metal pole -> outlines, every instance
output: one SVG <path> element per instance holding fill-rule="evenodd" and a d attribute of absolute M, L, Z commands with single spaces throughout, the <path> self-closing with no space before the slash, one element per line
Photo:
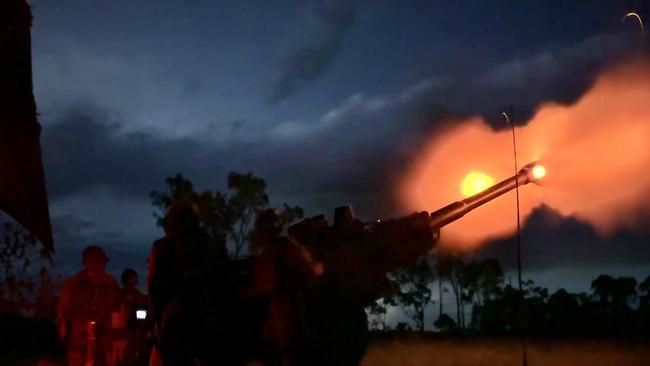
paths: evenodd
<path fill-rule="evenodd" d="M 522 282 L 521 246 L 521 234 L 520 213 L 519 182 L 515 181 L 516 205 L 516 218 L 517 226 L 515 239 L 516 241 L 516 257 L 518 277 L 518 284 L 519 292 L 521 297 L 519 301 L 520 302 L 518 314 L 520 321 L 523 313 L 524 297 Z M 516 145 L 516 137 L 514 121 L 512 120 L 513 108 L 510 108 L 509 115 L 504 112 L 502 114 L 505 118 L 511 129 L 512 135 L 513 152 L 514 160 L 514 167 L 515 175 L 518 171 L 517 154 Z M 527 366 L 527 342 L 522 326 L 520 330 L 522 339 L 522 352 L 523 354 L 522 365 Z"/>

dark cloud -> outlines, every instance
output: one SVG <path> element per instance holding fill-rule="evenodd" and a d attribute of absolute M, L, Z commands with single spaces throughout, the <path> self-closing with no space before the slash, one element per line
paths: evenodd
<path fill-rule="evenodd" d="M 46 125 L 43 129 L 42 141 L 48 190 L 52 198 L 75 193 L 92 186 L 103 185 L 114 187 L 119 193 L 145 195 L 159 184 L 165 176 L 192 167 L 199 149 L 197 142 L 185 138 L 169 139 L 161 138 L 152 133 L 140 132 L 121 132 L 122 122 L 114 122 L 108 114 L 90 105 L 82 105 L 70 109 L 59 118 Z"/>
<path fill-rule="evenodd" d="M 542 103 L 553 102 L 568 105 L 573 103 L 590 87 L 597 76 L 604 70 L 626 59 L 633 51 L 641 46 L 637 36 L 626 34 L 606 34 L 589 38 L 569 47 L 549 50 L 536 54 L 524 59 L 514 59 L 507 62 L 476 70 L 471 68 L 450 73 L 444 87 L 434 91 L 437 95 L 431 96 L 444 104 L 451 110 L 461 115 L 479 114 L 496 128 L 501 127 L 500 112 L 514 105 L 518 123 L 522 124 L 528 121 Z"/>
<path fill-rule="evenodd" d="M 543 102 L 571 103 L 585 91 L 600 71 L 623 58 L 635 45 L 625 36 L 610 35 L 592 38 L 571 47 L 542 53 L 526 59 L 516 60 L 482 70 L 468 70 L 432 76 L 393 94 L 381 96 L 353 95 L 312 122 L 287 122 L 263 129 L 248 121 L 236 120 L 229 124 L 228 131 L 237 134 L 221 143 L 211 142 L 209 136 L 169 138 L 158 135 L 153 131 L 128 132 L 123 128 L 130 123 L 87 103 L 69 109 L 58 118 L 44 125 L 42 138 L 48 187 L 54 203 L 70 197 L 81 197 L 75 217 L 85 217 L 84 211 L 100 210 L 116 201 L 125 200 L 146 209 L 133 222 L 149 228 L 150 234 L 133 238 L 132 228 L 82 231 L 72 218 L 65 222 L 55 222 L 56 241 L 84 244 L 94 238 L 124 252 L 141 252 L 155 236 L 148 195 L 151 190 L 163 188 L 163 178 L 180 171 L 193 180 L 200 189 L 223 189 L 228 171 L 253 172 L 267 180 L 271 197 L 277 203 L 286 202 L 303 206 L 308 214 L 325 213 L 342 204 L 352 204 L 363 219 L 401 215 L 393 200 L 393 186 L 421 146 L 446 123 L 451 123 L 458 118 L 480 114 L 489 120 L 497 118 L 501 107 L 511 103 L 516 106 L 522 123 Z M 562 263 L 591 263 L 599 258 L 612 258 L 621 263 L 645 260 L 647 252 L 633 233 L 619 233 L 614 239 L 604 240 L 598 238 L 587 224 L 574 220 L 561 227 L 556 237 L 548 238 L 531 230 L 550 224 L 546 221 L 537 226 L 539 213 L 527 224 L 525 236 L 536 241 L 527 244 L 526 261 L 536 267 L 553 266 Z M 488 247 L 508 262 L 508 240 L 504 239 Z M 83 196 L 92 187 L 109 187 L 105 198 Z M 555 258 L 555 251 L 546 247 L 541 237 L 563 245 L 564 253 Z M 119 213 L 114 213 L 112 218 L 99 218 L 92 222 L 99 227 L 118 219 Z M 577 249 L 593 246 L 594 250 L 586 257 Z M 621 248 L 619 256 L 610 254 L 612 244 Z M 67 232 L 63 228 L 69 224 L 79 232 Z M 54 215 L 66 211 L 54 208 Z M 573 246 L 565 245 L 573 237 Z"/>
<path fill-rule="evenodd" d="M 111 189 L 105 188 L 88 188 L 50 202 L 55 245 L 55 260 L 58 268 L 68 274 L 76 272 L 80 267 L 80 256 L 83 248 L 91 244 L 103 247 L 111 259 L 109 267 L 114 273 L 128 266 L 144 271 L 148 252 L 154 239 L 160 236 L 160 229 L 156 227 L 152 214 L 153 210 L 147 201 L 122 196 Z"/>
<path fill-rule="evenodd" d="M 522 235 L 522 260 L 526 270 L 542 270 L 550 268 L 567 267 L 612 267 L 620 265 L 650 264 L 650 233 L 647 229 L 634 231 L 624 230 L 619 231 L 607 237 L 599 236 L 591 224 L 574 216 L 564 216 L 550 207 L 543 205 L 535 209 L 523 224 Z M 515 246 L 514 237 L 505 237 L 488 242 L 478 254 L 481 257 L 492 257 L 499 258 L 508 269 L 516 269 Z"/>
<path fill-rule="evenodd" d="M 55 258 L 58 269 L 68 275 L 75 272 L 80 269 L 81 263 L 81 251 L 87 246 L 92 244 L 101 246 L 105 248 L 110 248 L 113 243 L 106 240 L 106 236 L 97 235 L 97 230 L 101 230 L 101 224 L 93 221 L 86 218 L 80 213 L 75 214 L 67 212 L 52 216 L 52 225 L 54 230 L 55 248 Z M 119 232 L 109 233 L 108 237 L 114 237 L 121 236 Z"/>
<path fill-rule="evenodd" d="M 369 181 L 369 177 L 390 157 L 386 156 L 369 156 L 369 161 L 359 156 L 354 147 L 367 144 L 352 138 L 345 140 L 336 137 L 342 132 L 338 128 L 325 131 L 322 136 L 311 136 L 285 141 L 262 137 L 254 142 L 234 141 L 225 145 L 211 144 L 199 138 L 164 138 L 152 132 L 123 132 L 124 122 L 110 118 L 110 114 L 91 105 L 85 104 L 71 108 L 60 117 L 44 126 L 42 138 L 46 176 L 50 198 L 55 201 L 84 192 L 95 187 L 109 187 L 113 195 L 147 201 L 150 190 L 162 188 L 164 177 L 180 172 L 196 182 L 199 188 L 223 189 L 228 171 L 252 171 L 268 180 L 272 190 L 284 197 L 299 193 L 309 202 L 310 195 L 345 194 L 352 196 L 361 195 L 363 190 L 369 192 L 378 184 Z M 242 130 L 244 121 L 233 121 L 232 130 Z M 370 139 L 381 140 L 380 136 L 372 132 Z M 366 168 L 359 171 L 357 164 L 363 164 Z M 368 154 L 374 154 L 375 145 Z"/>
<path fill-rule="evenodd" d="M 319 121 L 312 123 L 288 123 L 277 126 L 274 131 L 286 141 L 278 150 L 286 150 L 290 159 L 299 161 L 301 182 L 312 187 L 312 192 L 339 192 L 338 197 L 343 197 L 363 207 L 363 211 L 371 216 L 396 214 L 391 198 L 393 182 L 398 179 L 413 157 L 419 153 L 420 147 L 447 123 L 473 115 L 481 115 L 496 128 L 504 128 L 499 113 L 510 105 L 516 106 L 519 123 L 525 123 L 541 103 L 551 102 L 570 104 L 580 97 L 602 70 L 620 61 L 635 47 L 634 42 L 625 36 L 612 35 L 592 38 L 572 47 L 539 54 L 526 59 L 512 61 L 477 73 L 472 70 L 433 76 L 392 95 L 381 97 L 366 97 L 360 94 L 355 95 L 323 115 Z"/>
<path fill-rule="evenodd" d="M 631 46 L 627 37 L 604 36 L 590 39 L 570 48 L 540 54 L 524 60 L 517 60 L 474 73 L 470 71 L 433 76 L 392 95 L 373 97 L 356 94 L 325 113 L 317 121 L 281 123 L 248 139 L 236 138 L 252 132 L 250 123 L 239 120 L 233 121 L 228 130 L 234 137 L 224 143 L 211 143 L 209 138 L 163 138 L 151 132 L 122 132 L 122 127 L 130 122 L 111 119 L 111 115 L 87 104 L 72 108 L 59 119 L 47 124 L 43 130 L 43 144 L 48 185 L 51 194 L 55 197 L 76 192 L 89 186 L 102 185 L 114 187 L 118 192 L 143 198 L 153 189 L 160 187 L 164 177 L 181 171 L 205 188 L 219 188 L 230 170 L 252 171 L 268 180 L 271 193 L 315 211 L 327 210 L 344 203 L 354 204 L 362 214 L 372 217 L 396 214 L 392 194 L 392 186 L 422 144 L 441 127 L 445 120 L 481 114 L 488 120 L 497 120 L 501 106 L 516 105 L 522 123 L 540 103 L 551 101 L 569 103 L 579 97 L 600 70 L 622 57 Z"/>
<path fill-rule="evenodd" d="M 267 100 L 272 103 L 282 100 L 294 94 L 306 84 L 317 79 L 326 72 L 341 49 L 344 36 L 348 29 L 354 24 L 356 8 L 356 1 L 346 1 L 336 0 L 335 2 L 320 5 L 315 8 L 315 15 L 318 25 L 313 41 L 292 49 L 287 56 L 279 79 Z"/>

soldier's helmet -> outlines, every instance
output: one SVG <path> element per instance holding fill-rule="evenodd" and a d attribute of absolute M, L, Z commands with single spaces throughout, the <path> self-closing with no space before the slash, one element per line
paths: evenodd
<path fill-rule="evenodd" d="M 169 234 L 175 232 L 182 231 L 183 229 L 194 228 L 198 226 L 200 221 L 199 217 L 198 210 L 194 204 L 187 202 L 182 201 L 173 203 L 168 209 L 163 221 L 163 225 L 165 232 Z"/>
<path fill-rule="evenodd" d="M 90 245 L 85 248 L 82 253 L 82 260 L 84 264 L 93 261 L 99 261 L 108 262 L 109 258 L 105 253 L 103 249 L 98 246 L 94 245 Z"/>
<path fill-rule="evenodd" d="M 251 234 L 251 250 L 254 252 L 258 252 L 265 249 L 276 238 L 282 233 L 282 226 L 280 218 L 277 212 L 271 208 L 257 213 L 253 230 Z"/>
<path fill-rule="evenodd" d="M 134 269 L 130 268 L 126 268 L 121 274 L 121 283 L 124 287 L 128 285 L 130 280 L 135 277 L 137 280 L 138 274 Z"/>

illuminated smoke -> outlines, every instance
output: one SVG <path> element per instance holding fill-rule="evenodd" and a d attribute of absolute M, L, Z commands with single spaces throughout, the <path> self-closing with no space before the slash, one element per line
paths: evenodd
<path fill-rule="evenodd" d="M 485 173 L 473 171 L 467 174 L 460 185 L 460 189 L 463 195 L 467 197 L 474 195 L 483 191 L 494 184 L 494 179 Z"/>
<path fill-rule="evenodd" d="M 520 188 L 522 220 L 538 205 L 545 203 L 555 208 L 565 215 L 574 215 L 592 223 L 600 235 L 606 236 L 619 228 L 633 226 L 638 213 L 649 208 L 650 188 L 650 64 L 629 64 L 607 72 L 600 76 L 592 88 L 571 107 L 549 104 L 542 105 L 527 125 L 517 128 L 518 160 L 521 165 L 539 160 L 545 165 L 547 170 L 541 186 L 529 185 Z M 464 197 L 459 187 L 469 172 L 479 171 L 499 181 L 513 175 L 511 135 L 507 127 L 495 133 L 481 118 L 470 118 L 434 137 L 422 150 L 401 181 L 398 194 L 404 210 L 432 210 Z M 510 192 L 444 228 L 442 232 L 443 245 L 453 245 L 459 248 L 470 248 L 489 238 L 511 234 L 515 226 L 514 192 Z"/>

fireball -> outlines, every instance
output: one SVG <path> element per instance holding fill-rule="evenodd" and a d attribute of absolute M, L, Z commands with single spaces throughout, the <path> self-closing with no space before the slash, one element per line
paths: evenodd
<path fill-rule="evenodd" d="M 465 198 L 476 194 L 481 192 L 487 188 L 494 184 L 494 179 L 488 175 L 482 172 L 476 171 L 472 171 L 466 175 L 461 184 L 461 192 Z"/>

